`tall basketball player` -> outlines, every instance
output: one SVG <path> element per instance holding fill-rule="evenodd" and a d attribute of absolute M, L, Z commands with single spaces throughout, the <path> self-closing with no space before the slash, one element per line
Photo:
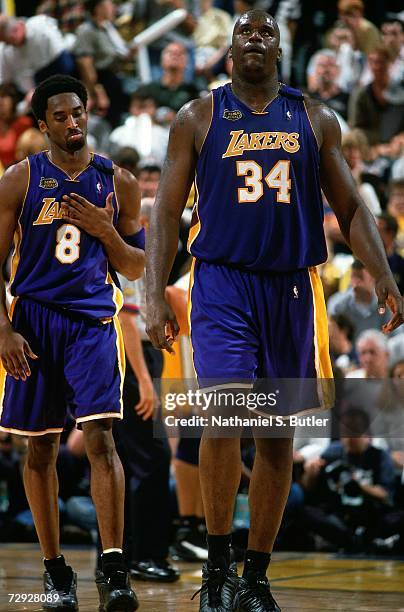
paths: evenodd
<path fill-rule="evenodd" d="M 220 378 L 232 382 L 256 378 L 331 377 L 324 298 L 315 266 L 327 260 L 323 226 L 322 187 L 336 214 L 345 239 L 375 278 L 380 311 L 388 305 L 394 314 L 383 330 L 389 333 L 403 322 L 403 301 L 389 268 L 374 220 L 359 196 L 340 149 L 340 129 L 334 114 L 328 108 L 279 83 L 276 65 L 281 55 L 278 26 L 273 18 L 261 10 L 254 10 L 242 15 L 235 25 L 232 42 L 233 82 L 213 91 L 209 98 L 193 101 L 182 108 L 172 126 L 167 157 L 151 221 L 147 253 L 148 332 L 154 345 L 170 352 L 179 327 L 164 297 L 164 290 L 177 247 L 179 220 L 194 178 L 198 196 L 189 246 L 194 259 L 190 293 L 190 320 L 195 369 L 199 380 Z M 240 479 L 240 440 L 203 437 L 200 448 L 200 477 L 208 530 L 209 560 L 204 567 L 199 610 L 205 612 L 238 610 L 242 612 L 279 611 L 279 607 L 272 596 L 266 574 L 290 486 L 292 461 L 292 440 L 256 438 L 256 456 L 249 493 L 251 524 L 243 576 L 240 580 L 230 562 L 230 535 L 235 497 Z"/>
<path fill-rule="evenodd" d="M 140 277 L 144 264 L 144 235 L 139 223 L 140 198 L 137 183 L 130 173 L 117 167 L 110 161 L 89 151 L 86 140 L 87 124 L 87 92 L 82 83 L 70 77 L 54 76 L 39 84 L 32 99 L 32 107 L 40 129 L 48 137 L 49 150 L 32 156 L 10 168 L 0 181 L 0 259 L 3 264 L 14 239 L 10 292 L 14 299 L 7 314 L 3 281 L 0 311 L 0 357 L 7 375 L 2 377 L 0 395 L 2 402 L 0 426 L 3 431 L 29 436 L 28 455 L 24 470 L 24 484 L 44 558 L 45 609 L 77 610 L 76 576 L 61 554 L 59 546 L 58 485 L 55 465 L 67 408 L 83 430 L 87 454 L 91 465 L 91 490 L 96 509 L 103 549 L 102 570 L 97 579 L 101 610 L 135 610 L 139 605 L 129 583 L 122 553 L 124 486 L 122 467 L 115 450 L 111 429 L 114 418 L 122 418 L 123 348 L 121 335 L 116 316 L 121 306 L 121 293 L 114 281 L 114 270 L 132 279 Z"/>

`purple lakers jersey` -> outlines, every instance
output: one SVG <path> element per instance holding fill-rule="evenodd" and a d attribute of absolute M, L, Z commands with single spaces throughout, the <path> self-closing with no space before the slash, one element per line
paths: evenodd
<path fill-rule="evenodd" d="M 121 292 L 114 283 L 108 265 L 108 259 L 101 242 L 76 226 L 65 221 L 61 215 L 62 195 L 76 193 L 84 197 L 96 206 L 104 207 L 108 193 L 114 192 L 113 165 L 111 161 L 94 154 L 91 162 L 74 180 L 64 171 L 51 162 L 47 151 L 28 157 L 29 169 L 29 183 L 15 234 L 10 290 L 13 297 L 26 297 L 91 318 L 107 318 L 117 314 L 122 304 Z M 113 200 L 115 225 L 117 221 L 116 195 Z"/>
<path fill-rule="evenodd" d="M 327 254 L 323 226 L 323 207 L 320 184 L 318 146 L 305 107 L 302 93 L 282 85 L 276 98 L 261 112 L 253 111 L 233 94 L 231 84 L 213 90 L 212 121 L 198 159 L 195 182 L 197 196 L 189 242 L 189 250 L 196 258 L 204 261 L 236 266 L 247 270 L 286 271 L 314 266 L 326 260 Z"/>

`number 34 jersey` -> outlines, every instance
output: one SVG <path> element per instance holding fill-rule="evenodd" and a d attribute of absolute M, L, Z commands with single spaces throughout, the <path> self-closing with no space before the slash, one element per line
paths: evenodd
<path fill-rule="evenodd" d="M 110 160 L 94 154 L 89 165 L 73 179 L 62 169 L 53 164 L 46 151 L 29 157 L 29 183 L 15 233 L 10 284 L 10 291 L 13 297 L 25 297 L 93 319 L 110 318 L 117 313 L 122 303 L 121 292 L 114 283 L 108 268 L 108 258 L 100 241 L 62 218 L 61 211 L 62 198 L 64 194 L 76 193 L 98 207 L 104 207 L 108 193 L 114 192 L 113 164 Z M 117 202 L 114 194 L 114 226 L 117 221 Z"/>
<path fill-rule="evenodd" d="M 282 84 L 276 98 L 261 112 L 253 111 L 233 94 L 231 84 L 212 90 L 212 120 L 198 159 L 195 182 L 197 196 L 188 246 L 190 251 L 197 259 L 257 271 L 286 271 L 314 266 L 325 261 L 327 256 L 323 225 L 323 206 L 320 186 L 318 145 L 306 111 L 303 94 Z"/>

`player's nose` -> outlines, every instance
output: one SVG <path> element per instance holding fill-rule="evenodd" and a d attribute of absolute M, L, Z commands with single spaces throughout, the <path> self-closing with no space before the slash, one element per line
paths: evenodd
<path fill-rule="evenodd" d="M 67 127 L 70 128 L 77 128 L 78 124 L 77 120 L 71 114 L 67 119 Z"/>
<path fill-rule="evenodd" d="M 263 40 L 263 39 L 262 35 L 258 29 L 252 29 L 250 37 L 250 40 Z"/>

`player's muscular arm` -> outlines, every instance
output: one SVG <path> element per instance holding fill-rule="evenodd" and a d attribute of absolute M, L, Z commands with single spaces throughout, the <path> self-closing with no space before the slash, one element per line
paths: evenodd
<path fill-rule="evenodd" d="M 140 208 L 140 191 L 136 180 L 130 172 L 115 166 L 115 178 L 116 194 L 119 205 L 119 212 L 117 230 L 113 224 L 113 217 L 114 211 L 112 203 L 113 193 L 109 193 L 106 200 L 105 208 L 101 208 L 94 205 L 85 198 L 74 193 L 63 196 L 62 211 L 64 219 L 76 225 L 91 235 L 99 239 L 104 247 L 112 267 L 130 280 L 134 280 L 142 275 L 144 264 L 144 250 L 128 244 L 123 237 L 132 236 L 140 230 L 139 218 Z"/>
<path fill-rule="evenodd" d="M 342 153 L 341 146 L 341 131 L 337 120 L 333 112 L 323 105 L 309 100 L 308 105 L 309 115 L 318 141 L 320 152 L 320 171 L 322 188 L 337 218 L 342 234 L 357 258 L 361 260 L 376 281 L 376 291 L 379 303 L 379 308 L 383 313 L 386 302 L 393 313 L 392 319 L 382 328 L 387 334 L 404 322 L 404 303 L 391 272 L 380 236 L 373 216 L 359 195 L 354 180 Z"/>
<path fill-rule="evenodd" d="M 7 313 L 6 302 L 5 284 L 2 273 L 3 266 L 10 251 L 21 208 L 25 195 L 29 178 L 28 162 L 25 160 L 8 169 L 0 181 L 0 226 L 1 230 L 0 249 L 0 358 L 7 373 L 17 379 L 21 378 L 25 380 L 30 374 L 30 368 L 26 356 L 37 358 L 24 338 L 19 334 L 14 332 Z"/>
<path fill-rule="evenodd" d="M 211 114 L 211 98 L 200 100 L 194 100 L 183 107 L 176 116 L 171 128 L 167 154 L 163 169 L 155 204 L 152 211 L 146 249 L 147 313 L 147 331 L 154 346 L 172 352 L 171 344 L 180 331 L 174 313 L 164 299 L 164 292 L 177 250 L 181 215 L 185 206 L 194 177 L 198 154 L 209 126 Z M 169 329 L 166 333 L 166 325 Z"/>

